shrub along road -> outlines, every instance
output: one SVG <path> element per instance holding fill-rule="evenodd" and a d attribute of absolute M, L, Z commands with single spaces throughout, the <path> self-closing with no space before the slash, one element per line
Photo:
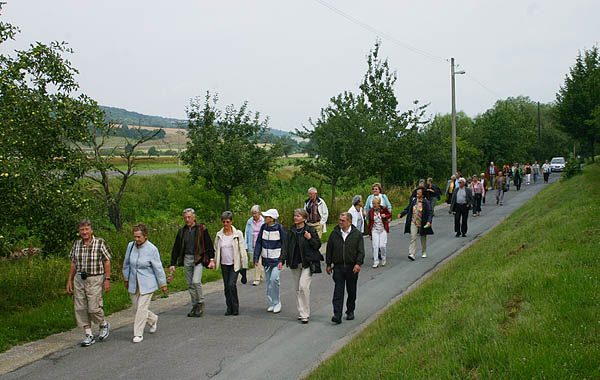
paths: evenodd
<path fill-rule="evenodd" d="M 258 287 L 238 284 L 240 303 L 240 316 L 224 317 L 225 303 L 221 291 L 207 295 L 205 316 L 198 319 L 186 317 L 188 306 L 159 313 L 159 331 L 153 335 L 146 332 L 144 341 L 139 344 L 132 344 L 132 322 L 126 327 L 113 330 L 109 339 L 87 348 L 73 347 L 57 352 L 5 375 L 3 379 L 85 378 L 90 379 L 123 378 L 166 379 L 201 379 L 206 378 L 243 379 L 294 379 L 308 374 L 311 369 L 348 341 L 348 337 L 354 335 L 372 321 L 373 317 L 440 263 L 462 249 L 479 236 L 485 233 L 545 187 L 539 185 L 523 186 L 520 192 L 512 190 L 506 194 L 504 207 L 496 206 L 492 192 L 488 195 L 488 203 L 484 205 L 481 217 L 469 217 L 469 230 L 466 238 L 454 238 L 453 219 L 445 207 L 439 208 L 433 222 L 434 235 L 428 238 L 428 258 L 411 262 L 407 259 L 409 235 L 403 234 L 404 222 L 393 224 L 388 241 L 388 265 L 384 268 L 371 269 L 372 257 L 369 239 L 365 240 L 366 260 L 359 277 L 356 319 L 334 326 L 330 321 L 332 313 L 331 300 L 333 289 L 332 279 L 325 273 L 314 276 L 311 288 L 311 319 L 309 324 L 303 326 L 296 320 L 295 291 L 290 271 L 283 271 L 281 277 L 281 295 L 283 307 L 281 314 L 268 314 L 264 282 Z M 393 215 L 397 214 L 406 205 L 395 205 Z"/>

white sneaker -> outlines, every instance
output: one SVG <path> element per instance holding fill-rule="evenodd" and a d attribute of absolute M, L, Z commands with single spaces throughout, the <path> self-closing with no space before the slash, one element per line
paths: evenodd
<path fill-rule="evenodd" d="M 416 260 L 415 259 L 414 255 L 410 254 L 409 253 L 408 258 L 412 261 Z"/>
<path fill-rule="evenodd" d="M 138 343 L 142 342 L 144 338 L 142 337 L 144 336 L 134 336 L 133 341 L 132 339 L 133 343 Z"/>
<path fill-rule="evenodd" d="M 281 311 L 282 305 L 280 301 L 278 304 L 274 306 L 273 311 L 273 313 L 279 313 Z"/>
<path fill-rule="evenodd" d="M 105 323 L 100 325 L 99 328 L 98 340 L 102 341 L 108 338 L 110 331 L 110 324 L 107 320 Z"/>
<path fill-rule="evenodd" d="M 423 258 L 427 258 L 427 254 L 425 253 L 423 253 L 421 257 Z"/>
<path fill-rule="evenodd" d="M 382 266 L 386 266 L 387 261 L 386 261 L 385 257 L 382 261 Z"/>
<path fill-rule="evenodd" d="M 378 264 L 375 264 L 375 262 L 372 266 L 372 268 L 378 268 Z"/>
<path fill-rule="evenodd" d="M 154 323 L 154 324 L 150 326 L 149 333 L 155 333 L 157 330 L 157 326 L 158 316 L 157 318 Z"/>
<path fill-rule="evenodd" d="M 96 341 L 93 335 L 88 335 L 86 334 L 83 341 L 81 342 L 81 346 L 83 347 L 87 347 L 95 343 Z"/>
<path fill-rule="evenodd" d="M 267 308 L 267 312 L 273 312 L 274 308 L 274 307 L 275 306 L 271 305 Z"/>

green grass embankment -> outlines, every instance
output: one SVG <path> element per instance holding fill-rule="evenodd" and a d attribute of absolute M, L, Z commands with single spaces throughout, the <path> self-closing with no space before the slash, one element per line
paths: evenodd
<path fill-rule="evenodd" d="M 308 379 L 599 379 L 600 373 L 600 164 L 585 167 L 582 175 L 549 186 L 484 237 L 425 281 L 416 289 L 391 307 L 339 352 L 316 369 Z"/>

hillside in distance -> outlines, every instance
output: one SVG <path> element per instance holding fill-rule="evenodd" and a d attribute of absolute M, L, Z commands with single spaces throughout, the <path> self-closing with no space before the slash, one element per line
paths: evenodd
<path fill-rule="evenodd" d="M 121 108 L 106 106 L 98 106 L 106 113 L 106 120 L 112 123 L 119 124 L 125 124 L 129 126 L 142 126 L 166 128 L 176 128 L 180 127 L 187 128 L 187 119 L 182 119 L 170 118 L 158 116 L 147 115 L 132 111 L 129 111 Z M 290 132 L 271 128 L 270 127 L 268 132 L 278 137 L 287 136 L 292 136 Z"/>

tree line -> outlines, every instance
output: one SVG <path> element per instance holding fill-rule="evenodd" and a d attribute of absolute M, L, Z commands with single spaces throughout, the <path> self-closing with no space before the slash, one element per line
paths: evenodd
<path fill-rule="evenodd" d="M 47 252 L 63 252 L 73 238 L 75 222 L 94 205 L 102 204 L 117 231 L 124 226 L 119 204 L 129 178 L 135 173 L 136 147 L 160 134 L 160 129 L 149 133 L 128 127 L 125 149 L 105 146 L 107 141 L 121 127 L 107 122 L 105 113 L 95 101 L 81 92 L 74 76 L 78 73 L 66 56 L 73 53 L 65 42 L 34 42 L 26 49 L 0 55 L 0 191 L 4 210 L 0 215 L 0 252 L 5 253 L 27 242 L 33 242 Z M 316 158 L 297 162 L 304 172 L 316 173 L 331 185 L 334 202 L 336 185 L 349 178 L 362 179 L 375 176 L 384 184 L 408 184 L 421 177 L 447 178 L 450 174 L 450 120 L 448 115 L 437 115 L 430 119 L 426 118 L 427 105 L 416 101 L 410 110 L 400 110 L 394 90 L 397 76 L 386 59 L 381 58 L 379 40 L 367 56 L 368 68 L 358 89 L 333 96 L 317 118 L 295 132 L 305 141 L 296 145 Z M 473 119 L 460 112 L 458 116 L 458 148 L 459 166 L 466 173 L 479 171 L 488 160 L 501 161 L 544 159 L 552 155 L 565 155 L 574 141 L 583 156 L 593 156 L 598 141 L 600 114 L 600 62 L 598 50 L 595 46 L 578 56 L 553 104 L 539 105 L 542 122 L 541 135 L 537 135 L 537 103 L 522 96 L 500 100 L 491 108 Z M 217 95 L 208 93 L 204 97 L 194 98 L 187 107 L 189 143 L 181 159 L 190 166 L 190 180 L 204 179 L 207 186 L 222 193 L 226 210 L 234 190 L 264 181 L 276 166 L 276 158 L 285 153 L 285 142 L 280 139 L 272 144 L 260 144 L 267 132 L 269 119 L 249 110 L 248 105 L 219 107 Z M 0 44 L 16 38 L 20 29 L 0 19 Z M 121 155 L 127 164 L 126 169 L 118 169 L 109 159 Z M 94 192 L 88 191 L 91 183 L 95 183 Z M 109 172 L 119 173 L 115 178 Z"/>

